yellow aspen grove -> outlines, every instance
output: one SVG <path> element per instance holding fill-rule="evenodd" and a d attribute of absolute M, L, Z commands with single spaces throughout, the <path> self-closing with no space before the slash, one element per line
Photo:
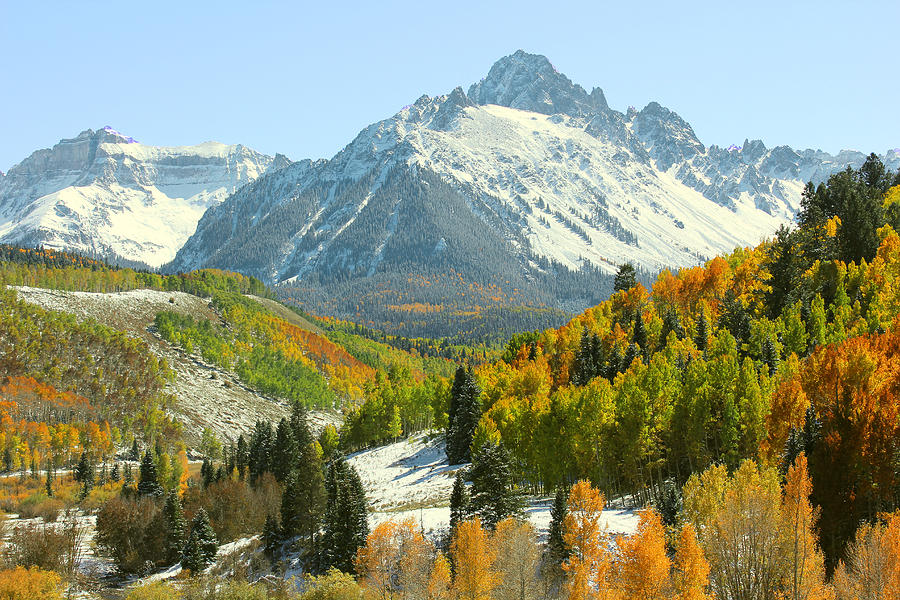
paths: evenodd
<path fill-rule="evenodd" d="M 666 553 L 665 531 L 660 514 L 651 508 L 640 511 L 638 528 L 633 536 L 622 536 L 617 539 L 618 552 L 616 582 L 624 600 L 663 600 L 667 597 L 671 582 L 670 577 L 671 562 Z"/>
<path fill-rule="evenodd" d="M 538 568 L 541 556 L 534 527 L 528 522 L 510 518 L 506 518 L 498 524 L 493 536 L 493 542 L 496 555 L 495 568 L 498 578 L 498 583 L 493 595 L 496 600 L 535 600 L 539 595 Z"/>
<path fill-rule="evenodd" d="M 712 596 L 708 594 L 710 566 L 699 546 L 695 529 L 692 523 L 686 523 L 680 532 L 675 555 L 672 576 L 675 600 L 710 600 Z"/>
<path fill-rule="evenodd" d="M 825 583 L 824 557 L 818 545 L 814 529 L 819 513 L 818 509 L 812 507 L 809 501 L 809 497 L 812 491 L 812 484 L 808 474 L 806 454 L 800 453 L 788 471 L 783 493 L 782 512 L 782 527 L 785 537 L 787 568 L 785 587 L 786 598 L 790 600 L 816 600 L 832 597 Z"/>
<path fill-rule="evenodd" d="M 452 591 L 452 584 L 450 564 L 449 561 L 443 553 L 439 551 L 434 560 L 427 586 L 426 593 L 427 600 L 450 600 Z"/>
<path fill-rule="evenodd" d="M 487 532 L 483 528 L 479 517 L 458 524 L 451 548 L 456 573 L 453 588 L 454 595 L 457 600 L 491 600 L 493 591 L 497 583 L 497 576 L 493 571 L 495 554 Z"/>
<path fill-rule="evenodd" d="M 563 563 L 563 568 L 567 575 L 565 590 L 569 600 L 585 600 L 609 597 L 610 591 L 607 581 L 610 563 L 607 547 L 607 536 L 605 530 L 601 525 L 601 517 L 605 502 L 604 495 L 592 487 L 588 481 L 582 479 L 571 488 L 564 525 L 563 539 L 570 550 L 570 557 Z"/>
<path fill-rule="evenodd" d="M 388 521 L 377 526 L 369 535 L 365 546 L 359 550 L 356 559 L 356 567 L 360 577 L 360 583 L 376 597 L 385 600 L 393 597 L 395 592 L 403 589 L 404 584 L 412 584 L 414 579 L 424 580 L 426 568 L 421 568 L 420 564 L 424 561 L 426 565 L 429 551 L 424 538 L 414 520 L 410 518 L 399 523 Z"/>

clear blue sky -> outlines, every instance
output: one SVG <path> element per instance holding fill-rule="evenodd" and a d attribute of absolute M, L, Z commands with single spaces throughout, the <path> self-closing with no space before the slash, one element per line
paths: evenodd
<path fill-rule="evenodd" d="M 367 124 L 388 117 L 423 94 L 438 95 L 481 79 L 497 59 L 518 49 L 546 55 L 557 68 L 585 88 L 602 87 L 612 108 L 623 110 L 655 100 L 683 115 L 705 144 L 740 144 L 747 137 L 761 139 L 768 145 L 786 144 L 835 152 L 843 148 L 882 152 L 900 145 L 900 79 L 898 75 L 900 2 L 657 2 L 634 8 L 630 2 L 537 2 L 493 3 L 446 1 L 341 3 L 200 2 L 27 2 L 0 0 L 0 170 L 5 171 L 36 149 L 49 146 L 84 129 L 109 125 L 147 144 L 178 145 L 213 140 L 244 144 L 270 154 L 281 152 L 293 159 L 333 156 Z"/>

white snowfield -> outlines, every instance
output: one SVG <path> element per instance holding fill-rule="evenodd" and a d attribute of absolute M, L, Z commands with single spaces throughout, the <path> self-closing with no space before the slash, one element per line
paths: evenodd
<path fill-rule="evenodd" d="M 448 465 L 442 435 L 433 434 L 416 434 L 408 439 L 384 446 L 359 452 L 348 457 L 348 462 L 357 469 L 366 490 L 370 511 L 370 525 L 374 526 L 385 521 L 413 518 L 429 536 L 438 535 L 449 527 L 449 499 L 456 471 L 468 465 Z M 629 535 L 635 531 L 638 519 L 636 511 L 625 509 L 609 509 L 602 513 L 608 533 Z M 553 498 L 529 498 L 524 512 L 543 537 L 548 531 Z"/>
<path fill-rule="evenodd" d="M 584 260 L 611 271 L 627 260 L 653 271 L 668 267 L 695 264 L 700 257 L 712 256 L 746 245 L 755 245 L 793 217 L 802 187 L 799 181 L 789 182 L 790 202 L 778 202 L 772 214 L 758 209 L 750 193 L 744 193 L 734 212 L 708 199 L 667 173 L 633 159 L 625 159 L 621 145 L 586 132 L 583 120 L 561 115 L 547 115 L 495 105 L 466 107 L 456 126 L 446 131 L 422 126 L 408 131 L 403 120 L 397 123 L 398 134 L 404 134 L 416 151 L 414 161 L 455 181 L 473 197 L 487 199 L 496 213 L 524 216 L 526 236 L 535 252 L 577 270 Z M 593 219 L 598 211 L 607 211 L 639 240 L 636 246 L 625 243 Z M 558 211 L 588 234 L 585 238 L 547 214 Z M 549 210 L 522 211 L 522 202 L 535 208 L 541 199 Z M 539 220 L 550 221 L 549 228 Z"/>
<path fill-rule="evenodd" d="M 62 141 L 51 149 L 39 150 L 11 169 L 0 181 L 0 241 L 75 250 L 87 254 L 115 255 L 155 267 L 167 263 L 195 230 L 197 223 L 207 208 L 221 202 L 242 185 L 259 177 L 271 166 L 273 159 L 242 146 L 208 142 L 194 146 L 158 147 L 134 142 L 107 127 L 98 131 L 87 130 L 75 138 Z"/>

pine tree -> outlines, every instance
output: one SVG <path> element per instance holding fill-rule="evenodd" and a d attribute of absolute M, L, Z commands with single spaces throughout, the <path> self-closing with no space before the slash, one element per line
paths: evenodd
<path fill-rule="evenodd" d="M 325 569 L 333 567 L 346 572 L 352 572 L 354 559 L 359 548 L 364 545 L 369 532 L 368 527 L 368 514 L 364 488 L 356 470 L 342 458 L 332 461 L 329 467 L 325 485 L 327 496 L 324 520 L 324 529 L 321 547 L 320 564 Z"/>
<path fill-rule="evenodd" d="M 480 516 L 486 528 L 493 530 L 502 519 L 520 514 L 523 505 L 521 493 L 515 484 L 511 469 L 509 456 L 502 444 L 488 443 L 480 449 L 474 457 L 468 475 L 472 483 L 472 491 L 470 503 L 471 512 Z"/>
<path fill-rule="evenodd" d="M 187 570 L 193 575 L 200 573 L 205 568 L 206 564 L 200 549 L 199 537 L 197 531 L 192 530 L 183 550 L 181 564 L 183 569 Z"/>
<path fill-rule="evenodd" d="M 282 532 L 277 520 L 273 515 L 268 514 L 263 528 L 262 537 L 264 545 L 264 551 L 266 556 L 270 561 L 274 561 L 282 535 Z"/>
<path fill-rule="evenodd" d="M 140 461 L 141 457 L 139 450 L 137 439 L 135 438 L 133 441 L 130 453 L 129 454 L 129 459 L 132 461 Z"/>
<path fill-rule="evenodd" d="M 167 495 L 165 504 L 163 508 L 163 513 L 166 525 L 166 558 L 167 562 L 175 561 L 181 553 L 185 543 L 187 524 L 184 515 L 181 502 L 177 490 L 173 490 Z"/>
<path fill-rule="evenodd" d="M 130 488 L 134 482 L 133 473 L 132 467 L 130 463 L 126 463 L 123 470 L 123 491 Z"/>
<path fill-rule="evenodd" d="M 140 476 L 137 490 L 139 495 L 160 497 L 164 492 L 163 487 L 159 484 L 156 464 L 149 448 L 145 453 L 140 466 Z"/>
<path fill-rule="evenodd" d="M 53 497 L 53 473 L 52 466 L 48 460 L 46 478 L 45 485 L 46 493 L 48 497 Z"/>
<path fill-rule="evenodd" d="M 249 448 L 243 434 L 240 434 L 236 445 L 235 460 L 237 469 L 241 478 L 245 476 L 249 461 Z"/>
<path fill-rule="evenodd" d="M 250 441 L 248 452 L 248 466 L 251 482 L 255 483 L 256 479 L 265 472 L 271 471 L 272 457 L 273 433 L 271 423 L 262 421 L 258 421 L 256 425 Z"/>
<path fill-rule="evenodd" d="M 548 542 L 547 542 L 550 559 L 554 565 L 561 565 L 568 557 L 568 548 L 563 537 L 564 530 L 563 528 L 567 511 L 568 494 L 569 490 L 566 486 L 559 486 L 556 491 L 553 505 L 550 512 L 551 518 L 548 535 Z"/>
<path fill-rule="evenodd" d="M 639 347 L 646 362 L 650 349 L 649 349 L 646 329 L 644 325 L 642 313 L 640 309 L 636 309 L 635 314 L 634 325 L 633 329 L 632 342 Z"/>
<path fill-rule="evenodd" d="M 449 463 L 454 464 L 460 464 L 471 460 L 471 452 L 470 447 L 474 433 L 481 415 L 481 391 L 476 382 L 473 373 L 469 370 L 462 370 L 461 366 L 457 371 L 453 386 L 451 390 L 450 410 L 446 449 Z"/>
<path fill-rule="evenodd" d="M 298 462 L 299 456 L 299 452 L 294 432 L 290 424 L 286 418 L 282 418 L 279 423 L 277 428 L 274 445 L 272 452 L 272 472 L 278 482 L 284 482 L 294 467 Z"/>
<path fill-rule="evenodd" d="M 190 570 L 192 574 L 198 574 L 215 560 L 218 545 L 215 533 L 210 524 L 208 515 L 204 509 L 200 507 L 191 523 L 191 531 L 186 545 L 183 552 L 182 567 Z"/>
<path fill-rule="evenodd" d="M 303 454 L 312 444 L 315 440 L 309 427 L 307 409 L 300 403 L 296 401 L 293 405 L 290 423 L 294 438 L 300 453 Z"/>
<path fill-rule="evenodd" d="M 462 390 L 465 384 L 466 374 L 465 368 L 460 365 L 457 369 L 454 376 L 454 381 L 452 385 L 448 410 L 448 424 L 445 435 L 445 443 L 448 460 L 452 465 L 456 457 L 457 429 L 457 421 L 459 410 L 459 406 Z"/>
<path fill-rule="evenodd" d="M 694 338 L 694 342 L 697 349 L 704 353 L 707 350 L 709 337 L 709 325 L 706 317 L 705 310 L 701 309 L 700 315 L 697 324 L 697 329 Z"/>
<path fill-rule="evenodd" d="M 769 376 L 773 376 L 777 372 L 779 360 L 778 354 L 775 346 L 770 336 L 765 338 L 762 347 L 762 361 L 768 368 L 768 372 Z"/>
<path fill-rule="evenodd" d="M 666 312 L 663 318 L 659 347 L 665 347 L 669 334 L 674 331 L 678 340 L 684 339 L 684 330 L 680 322 L 677 311 L 676 309 L 672 308 Z"/>
<path fill-rule="evenodd" d="M 95 472 L 93 464 L 87 456 L 87 452 L 83 452 L 73 474 L 73 479 L 82 484 L 82 488 L 80 497 L 83 499 L 87 497 L 94 485 Z"/>
<path fill-rule="evenodd" d="M 627 348 L 622 360 L 619 372 L 625 372 L 631 366 L 635 359 L 641 358 L 641 353 L 639 348 L 634 343 L 630 343 Z"/>
<path fill-rule="evenodd" d="M 632 263 L 628 262 L 621 265 L 618 270 L 614 280 L 614 292 L 628 291 L 636 285 L 636 270 Z"/>
<path fill-rule="evenodd" d="M 456 473 L 450 499 L 450 534 L 452 536 L 458 524 L 467 519 L 469 515 L 469 496 L 465 481 L 465 473 L 464 469 L 460 469 Z"/>
<path fill-rule="evenodd" d="M 86 452 L 82 452 L 79 460 L 73 472 L 73 478 L 75 481 L 84 485 L 88 482 L 89 487 L 93 485 L 94 477 L 94 471 L 90 460 L 88 457 Z"/>
<path fill-rule="evenodd" d="M 110 480 L 115 483 L 117 483 L 121 480 L 120 465 L 117 461 L 111 470 L 110 475 Z"/>

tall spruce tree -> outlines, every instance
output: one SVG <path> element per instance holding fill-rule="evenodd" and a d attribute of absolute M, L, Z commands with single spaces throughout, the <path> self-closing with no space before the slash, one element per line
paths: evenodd
<path fill-rule="evenodd" d="M 618 270 L 614 280 L 614 292 L 627 291 L 636 285 L 636 270 L 632 263 L 628 262 L 621 265 Z"/>
<path fill-rule="evenodd" d="M 166 539 L 165 543 L 166 557 L 167 562 L 172 562 L 176 560 L 181 556 L 186 540 L 186 536 L 187 524 L 185 519 L 181 502 L 177 490 L 172 490 L 167 496 L 163 511 L 166 527 Z"/>
<path fill-rule="evenodd" d="M 325 512 L 323 537 L 321 547 L 320 564 L 323 570 L 333 567 L 345 572 L 353 572 L 355 557 L 359 548 L 365 545 L 368 534 L 368 516 L 365 492 L 356 469 L 340 458 L 330 463 L 326 480 L 327 501 Z"/>
<path fill-rule="evenodd" d="M 635 345 L 639 347 L 642 355 L 645 361 L 649 356 L 649 347 L 647 333 L 643 320 L 641 309 L 636 309 L 635 314 L 632 341 Z"/>
<path fill-rule="evenodd" d="M 694 338 L 695 346 L 702 352 L 706 352 L 708 345 L 709 333 L 709 326 L 705 312 L 702 308 L 700 314 L 697 324 L 697 329 Z"/>
<path fill-rule="evenodd" d="M 149 448 L 145 453 L 140 466 L 140 472 L 139 481 L 137 489 L 139 495 L 146 496 L 159 497 L 163 495 L 164 491 L 158 480 L 158 475 L 156 463 Z"/>
<path fill-rule="evenodd" d="M 553 505 L 550 512 L 551 518 L 548 535 L 548 549 L 550 561 L 557 566 L 561 566 L 564 561 L 568 558 L 569 550 L 563 536 L 564 532 L 564 523 L 567 511 L 569 487 L 562 485 L 557 488 Z"/>
<path fill-rule="evenodd" d="M 486 527 L 493 529 L 499 521 L 507 517 L 520 515 L 523 505 L 522 495 L 515 484 L 510 463 L 510 456 L 502 444 L 490 443 L 483 445 L 473 457 L 472 464 L 468 471 L 468 476 L 472 483 L 470 505 L 472 514 L 477 514 Z"/>
<path fill-rule="evenodd" d="M 458 524 L 466 520 L 469 515 L 469 496 L 465 481 L 465 469 L 459 469 L 455 475 L 454 482 L 450 498 L 450 536 L 452 537 Z"/>
<path fill-rule="evenodd" d="M 240 479 L 243 479 L 246 473 L 249 461 L 249 449 L 243 434 L 240 434 L 236 444 L 235 455 L 235 465 L 238 471 Z"/>
<path fill-rule="evenodd" d="M 474 433 L 481 415 L 481 391 L 476 382 L 472 370 L 465 370 L 460 367 L 457 371 L 451 392 L 450 409 L 446 448 L 448 460 L 451 464 L 459 464 L 467 462 L 471 459 L 470 447 Z"/>
<path fill-rule="evenodd" d="M 294 467 L 299 461 L 299 451 L 293 428 L 290 423 L 286 418 L 282 418 L 278 424 L 272 454 L 272 472 L 278 482 L 284 482 Z"/>
<path fill-rule="evenodd" d="M 251 482 L 255 482 L 258 477 L 264 473 L 271 471 L 272 453 L 272 448 L 274 441 L 271 423 L 264 421 L 257 421 L 250 442 L 248 452 L 248 466 Z"/>
<path fill-rule="evenodd" d="M 184 548 L 182 558 L 182 566 L 193 574 L 199 573 L 215 560 L 218 545 L 215 533 L 211 526 L 208 515 L 204 509 L 200 508 L 192 521 L 190 534 L 187 543 Z"/>

